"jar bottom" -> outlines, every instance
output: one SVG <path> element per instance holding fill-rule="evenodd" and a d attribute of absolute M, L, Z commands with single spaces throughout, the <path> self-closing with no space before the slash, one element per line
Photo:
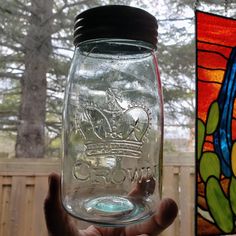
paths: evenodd
<path fill-rule="evenodd" d="M 84 205 L 84 206 L 88 213 L 104 216 L 117 216 L 130 213 L 133 209 L 134 210 L 135 205 L 130 201 L 127 199 L 123 197 L 111 196 L 106 196 L 104 197 L 100 197 L 93 199 L 87 201 Z"/>
<path fill-rule="evenodd" d="M 85 199 L 73 199 L 65 198 L 63 204 L 66 209 L 70 214 L 79 219 L 95 224 L 102 226 L 119 227 L 134 223 L 140 222 L 148 218 L 154 214 L 153 209 L 149 201 L 138 200 L 134 198 L 127 197 L 115 195 L 106 195 L 104 196 L 92 197 Z"/>

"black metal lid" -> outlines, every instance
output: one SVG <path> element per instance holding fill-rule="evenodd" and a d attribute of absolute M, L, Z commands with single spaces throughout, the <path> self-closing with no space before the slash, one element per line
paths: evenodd
<path fill-rule="evenodd" d="M 89 40 L 93 39 L 110 38 L 122 39 L 139 40 L 152 44 L 153 47 L 156 48 L 157 40 L 157 29 L 158 27 L 156 18 L 149 13 L 141 9 L 133 7 L 121 5 L 106 5 L 108 6 L 103 6 L 89 9 L 83 12 L 76 16 L 75 20 L 74 31 L 74 44 L 76 47 L 80 43 Z"/>

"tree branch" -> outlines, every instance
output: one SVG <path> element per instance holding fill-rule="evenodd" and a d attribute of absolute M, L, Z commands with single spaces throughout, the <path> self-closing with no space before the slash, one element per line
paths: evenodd
<path fill-rule="evenodd" d="M 15 127 L 0 127 L 0 130 L 6 132 L 16 132 L 17 130 L 17 128 Z"/>
<path fill-rule="evenodd" d="M 162 19 L 157 20 L 160 22 L 175 21 L 193 21 L 194 19 L 194 17 L 188 17 L 184 18 L 176 18 Z"/>
<path fill-rule="evenodd" d="M 54 55 L 60 57 L 62 57 L 68 60 L 69 59 L 70 61 L 71 57 L 69 56 L 67 56 L 59 53 L 53 52 Z"/>
<path fill-rule="evenodd" d="M 0 7 L 0 11 L 4 13 L 6 13 L 12 15 L 13 15 L 13 12 L 10 10 L 6 8 L 3 8 L 1 5 Z"/>
<path fill-rule="evenodd" d="M 67 8 L 74 7 L 80 5 L 85 4 L 90 0 L 85 0 L 78 2 L 70 3 L 69 4 L 67 0 L 64 0 L 64 2 L 65 4 L 55 13 L 48 19 L 46 21 L 52 20 L 53 19 L 57 19 L 55 18 L 60 17 L 60 14 Z"/>
<path fill-rule="evenodd" d="M 53 46 L 54 49 L 65 50 L 70 52 L 74 52 L 75 51 L 70 48 L 59 46 Z"/>
<path fill-rule="evenodd" d="M 21 76 L 16 76 L 15 74 L 6 72 L 0 72 L 0 77 L 9 78 L 13 79 L 17 79 L 17 80 L 21 79 Z"/>
<path fill-rule="evenodd" d="M 21 12 L 17 10 L 16 9 L 15 7 L 13 12 L 13 9 L 8 9 L 1 6 L 0 5 L 0 10 L 4 15 L 4 13 L 8 15 L 10 17 L 6 17 L 8 18 L 14 16 L 22 17 L 25 18 L 27 16 L 27 17 L 29 16 L 24 14 L 22 13 L 26 11 Z"/>
<path fill-rule="evenodd" d="M 19 4 L 20 7 L 21 5 L 21 9 L 25 11 L 27 11 L 34 15 L 36 15 L 34 11 L 33 12 L 32 8 L 29 7 L 24 4 L 20 1 L 18 0 L 13 0 L 18 4 Z"/>
<path fill-rule="evenodd" d="M 15 88 L 5 89 L 1 91 L 2 90 L 0 90 L 3 96 L 4 95 L 10 96 L 13 95 L 20 95 L 20 94 L 19 90 L 18 92 L 14 91 L 20 88 L 18 87 L 13 87 Z"/>
<path fill-rule="evenodd" d="M 12 71 L 22 71 L 15 74 L 23 74 L 24 70 L 24 69 L 19 68 L 21 67 L 21 65 L 17 67 L 7 66 L 6 65 L 5 69 L 8 69 Z"/>
<path fill-rule="evenodd" d="M 25 51 L 23 47 L 18 47 L 6 42 L 0 42 L 0 46 L 6 47 L 15 51 L 20 51 L 24 53 Z"/>
<path fill-rule="evenodd" d="M 68 41 L 72 40 L 73 37 L 71 36 L 65 36 L 67 37 L 61 36 L 57 36 L 59 37 L 52 37 L 52 40 L 56 40 L 54 41 L 61 40 L 68 40 Z"/>
<path fill-rule="evenodd" d="M 16 111 L 0 111 L 0 116 L 2 119 L 2 117 L 17 116 L 18 114 L 18 112 Z M 9 123 L 9 120 L 4 120 L 6 121 L 2 120 L 0 122 L 0 123 L 3 122 L 1 123 L 5 123 L 9 124 L 8 121 Z M 12 119 L 11 121 L 10 119 L 10 123 L 11 125 L 12 123 Z"/>

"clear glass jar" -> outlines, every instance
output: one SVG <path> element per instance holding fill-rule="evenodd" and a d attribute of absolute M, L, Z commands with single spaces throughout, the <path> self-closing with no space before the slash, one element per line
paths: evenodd
<path fill-rule="evenodd" d="M 62 174 L 62 201 L 65 208 L 69 213 L 78 218 L 92 223 L 110 226 L 121 226 L 147 219 L 155 212 L 155 207 L 161 196 L 163 128 L 163 107 L 161 86 L 155 53 L 155 49 L 152 44 L 140 40 L 108 38 L 110 39 L 91 39 L 79 43 L 76 47 L 66 86 L 63 116 L 63 151 Z"/>

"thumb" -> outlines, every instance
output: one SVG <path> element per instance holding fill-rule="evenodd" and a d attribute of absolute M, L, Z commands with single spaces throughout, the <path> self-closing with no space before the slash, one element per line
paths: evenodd
<path fill-rule="evenodd" d="M 49 187 L 48 194 L 45 200 L 44 205 L 45 218 L 46 222 L 47 228 L 51 236 L 78 236 L 78 231 L 69 216 L 64 209 L 61 202 L 60 187 L 60 176 L 55 173 L 51 173 L 48 178 L 49 182 Z"/>

